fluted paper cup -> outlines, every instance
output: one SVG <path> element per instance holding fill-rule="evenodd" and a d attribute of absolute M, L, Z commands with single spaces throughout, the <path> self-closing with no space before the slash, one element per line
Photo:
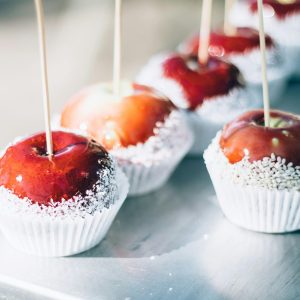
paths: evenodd
<path fill-rule="evenodd" d="M 164 157 L 161 159 L 153 161 L 148 161 L 147 163 L 139 162 L 123 159 L 117 156 L 116 159 L 120 167 L 126 175 L 129 181 L 130 186 L 129 193 L 130 196 L 136 196 L 146 194 L 154 191 L 158 189 L 164 185 L 170 177 L 177 166 L 187 153 L 189 150 L 194 140 L 193 136 L 188 127 L 183 127 L 184 133 L 184 139 L 180 139 L 176 142 L 177 146 L 168 151 L 168 157 Z"/>
<path fill-rule="evenodd" d="M 128 178 L 130 185 L 129 196 L 136 196 L 146 194 L 156 190 L 163 186 L 167 181 L 178 164 L 185 155 L 187 151 L 182 151 L 178 157 L 172 157 L 168 160 L 153 164 L 148 166 L 148 165 L 133 163 L 129 161 L 127 162 L 120 162 L 120 166 Z"/>
<path fill-rule="evenodd" d="M 237 225 L 244 228 L 255 231 L 269 233 L 282 233 L 295 231 L 300 229 L 300 192 L 296 191 L 280 190 L 274 190 L 252 186 L 244 186 L 233 183 L 220 177 L 217 170 L 208 164 L 207 167 L 216 192 L 221 209 L 228 220 Z"/>
<path fill-rule="evenodd" d="M 16 248 L 21 251 L 34 255 L 48 257 L 70 256 L 87 250 L 98 244 L 104 238 L 114 219 L 122 205 L 128 193 L 128 183 L 127 179 L 123 173 L 119 171 L 120 175 L 119 198 L 108 208 L 104 208 L 100 211 L 96 212 L 92 215 L 86 214 L 85 217 L 66 218 L 56 217 L 35 216 L 22 214 L 0 214 L 0 223 L 1 229 L 6 239 Z"/>

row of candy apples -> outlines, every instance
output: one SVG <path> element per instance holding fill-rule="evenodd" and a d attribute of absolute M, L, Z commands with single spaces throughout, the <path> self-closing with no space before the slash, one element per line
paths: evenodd
<path fill-rule="evenodd" d="M 203 41 L 197 37 L 189 39 L 180 46 L 178 52 L 166 53 L 153 58 L 143 69 L 137 79 L 137 83 L 114 81 L 114 84 L 99 84 L 83 89 L 66 104 L 56 123 L 57 131 L 51 132 L 48 119 L 48 134 L 41 133 L 17 141 L 5 150 L 0 162 L 1 229 L 8 240 L 16 247 L 26 252 L 47 256 L 62 256 L 82 252 L 98 244 L 104 237 L 127 195 L 140 195 L 156 190 L 166 182 L 177 165 L 188 152 L 199 156 L 224 124 L 243 113 L 244 114 L 225 126 L 205 153 L 205 159 L 224 213 L 233 222 L 249 229 L 268 232 L 284 232 L 299 229 L 300 198 L 298 191 L 300 187 L 299 155 L 300 120 L 298 116 L 272 110 L 267 117 L 262 110 L 247 111 L 261 106 L 261 69 L 259 49 L 260 41 L 258 32 L 254 29 L 237 27 L 229 34 L 218 31 L 209 34 L 210 41 L 206 63 L 199 62 L 198 51 Z M 282 46 L 268 36 L 266 40 L 271 100 L 281 94 L 288 75 L 294 72 L 281 53 Z M 300 0 L 295 5 L 281 4 L 292 9 L 283 16 L 277 0 L 265 1 L 274 9 L 276 22 L 284 24 L 300 12 Z M 254 17 L 256 9 L 251 0 L 236 4 L 245 5 Z M 47 101 L 47 83 L 45 93 Z"/>

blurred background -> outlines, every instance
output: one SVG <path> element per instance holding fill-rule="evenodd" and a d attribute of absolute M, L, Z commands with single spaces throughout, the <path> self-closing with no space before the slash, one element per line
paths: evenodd
<path fill-rule="evenodd" d="M 44 0 L 45 6 L 50 92 L 52 108 L 52 113 L 59 112 L 68 98 L 84 86 L 100 81 L 109 81 L 112 75 L 113 20 L 114 6 L 114 0 Z M 0 0 L 0 124 L 1 128 L 0 147 L 4 146 L 17 136 L 32 133 L 43 129 L 42 98 L 40 68 L 35 13 L 33 0 Z M 156 52 L 175 48 L 186 36 L 197 30 L 199 26 L 201 11 L 201 0 L 123 0 L 123 57 L 122 76 L 130 79 L 134 78 L 143 64 Z M 213 21 L 215 25 L 222 22 L 224 0 L 215 0 L 214 5 Z"/>

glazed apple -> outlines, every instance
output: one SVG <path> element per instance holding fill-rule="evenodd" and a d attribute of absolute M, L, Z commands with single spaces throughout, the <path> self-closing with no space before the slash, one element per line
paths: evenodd
<path fill-rule="evenodd" d="M 257 30 L 250 28 L 244 27 L 236 28 L 234 35 L 227 35 L 223 32 L 212 32 L 210 36 L 210 43 L 209 52 L 211 56 L 223 57 L 233 54 L 240 54 L 254 49 L 258 49 L 260 45 L 259 40 L 259 34 Z M 180 49 L 183 54 L 197 56 L 199 45 L 199 35 L 197 34 L 189 39 L 181 45 Z M 273 47 L 274 45 L 272 39 L 268 36 L 266 36 L 266 47 Z"/>
<path fill-rule="evenodd" d="M 238 69 L 234 65 L 219 59 L 210 57 L 207 65 L 201 65 L 196 57 L 186 56 L 177 54 L 173 54 L 166 59 L 162 65 L 164 76 L 175 81 L 180 85 L 188 103 L 188 107 L 191 111 L 196 109 L 205 101 L 209 101 L 209 99 L 214 97 L 228 94 L 233 88 L 242 86 L 243 84 L 241 75 Z"/>
<path fill-rule="evenodd" d="M 136 84 L 129 84 L 122 89 L 123 93 L 120 98 L 116 99 L 112 93 L 111 87 L 103 84 L 102 85 L 94 86 L 84 90 L 73 98 L 65 107 L 61 116 L 61 125 L 66 128 L 83 130 L 104 146 L 108 150 L 134 145 L 145 142 L 148 138 L 154 135 L 154 131 L 158 123 L 164 121 L 175 108 L 169 100 L 151 88 Z"/>
<path fill-rule="evenodd" d="M 223 152 L 228 159 L 230 163 L 234 164 L 242 160 L 246 154 L 249 156 L 249 161 L 251 162 L 263 159 L 265 157 L 269 157 L 273 153 L 277 156 L 285 158 L 287 162 L 292 162 L 295 166 L 300 166 L 300 117 L 295 115 L 280 111 L 271 111 L 271 127 L 264 127 L 264 114 L 263 110 L 255 110 L 244 114 L 224 127 L 220 141 L 220 146 Z"/>
<path fill-rule="evenodd" d="M 86 191 L 92 189 L 98 178 L 97 173 L 100 167 L 109 166 L 110 160 L 107 152 L 98 144 L 84 137 L 75 134 L 58 131 L 52 133 L 53 139 L 53 147 L 54 153 L 51 161 L 46 153 L 46 139 L 44 133 L 37 134 L 27 138 L 9 147 L 3 156 L 0 161 L 0 185 L 8 189 L 20 198 L 28 198 L 34 203 L 49 205 L 52 199 L 55 202 L 61 202 L 63 199 L 68 200 L 75 196 L 85 195 Z"/>
<path fill-rule="evenodd" d="M 295 13 L 300 13 L 300 0 L 289 0 L 291 1 L 285 0 L 263 0 L 264 5 L 268 5 L 268 6 L 272 7 L 275 13 L 278 18 L 283 19 L 288 16 Z M 250 8 L 252 12 L 257 12 L 258 7 L 257 2 L 257 0 L 250 0 Z"/>

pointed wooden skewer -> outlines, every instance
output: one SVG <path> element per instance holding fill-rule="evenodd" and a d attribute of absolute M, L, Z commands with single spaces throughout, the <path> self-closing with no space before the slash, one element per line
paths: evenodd
<path fill-rule="evenodd" d="M 267 74 L 266 52 L 266 45 L 265 36 L 264 23 L 263 8 L 263 4 L 262 0 L 257 0 L 258 7 L 259 27 L 260 46 L 261 56 L 262 79 L 263 93 L 264 114 L 265 126 L 268 127 L 270 126 L 270 107 L 269 94 L 269 90 Z"/>
<path fill-rule="evenodd" d="M 236 30 L 235 31 L 235 27 L 230 23 L 229 18 L 231 10 L 235 2 L 235 0 L 225 0 L 224 20 L 224 32 L 225 34 L 231 36 L 229 35 L 234 35 Z"/>
<path fill-rule="evenodd" d="M 42 0 L 35 0 L 35 4 L 37 20 L 38 30 L 39 43 L 40 53 L 41 65 L 42 81 L 43 95 L 44 117 L 45 123 L 46 139 L 47 153 L 50 160 L 53 155 L 53 146 L 51 129 L 50 110 L 50 105 L 49 92 L 48 81 L 47 60 L 46 51 L 45 30 L 44 13 L 43 4 Z"/>
<path fill-rule="evenodd" d="M 121 16 L 122 4 L 122 0 L 115 0 L 115 6 L 114 27 L 114 47 L 113 78 L 113 93 L 115 97 L 119 97 L 120 96 L 120 92 L 121 70 Z"/>
<path fill-rule="evenodd" d="M 210 41 L 211 22 L 212 6 L 212 0 L 203 0 L 202 7 L 202 14 L 200 28 L 200 33 L 199 40 L 200 40 L 198 52 L 198 59 L 200 63 L 200 64 L 205 65 L 207 64 L 209 56 L 208 50 Z"/>

